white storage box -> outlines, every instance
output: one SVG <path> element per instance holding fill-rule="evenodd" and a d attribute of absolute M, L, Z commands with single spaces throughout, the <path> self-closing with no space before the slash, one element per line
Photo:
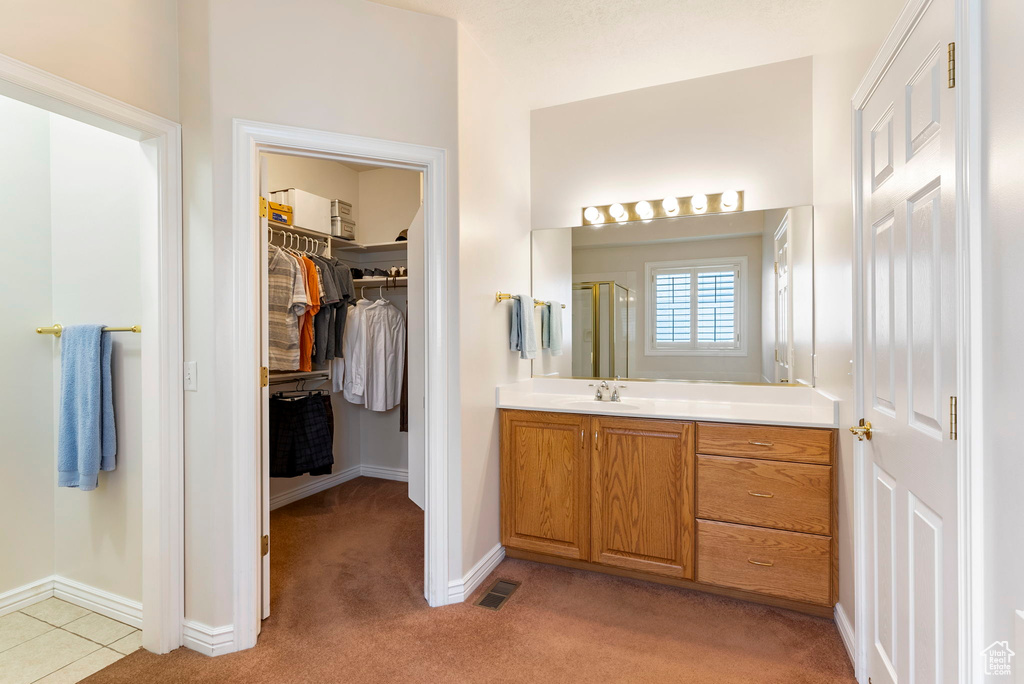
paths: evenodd
<path fill-rule="evenodd" d="M 322 233 L 327 235 L 331 235 L 331 200 L 294 188 L 271 192 L 271 200 L 283 204 L 290 205 L 293 209 L 293 226 Z"/>
<path fill-rule="evenodd" d="M 331 201 L 331 213 L 332 217 L 340 217 L 348 220 L 352 220 L 352 205 L 342 200 L 335 199 Z"/>
<path fill-rule="evenodd" d="M 332 224 L 332 235 L 347 240 L 355 240 L 355 223 L 338 216 L 332 216 L 331 220 Z"/>

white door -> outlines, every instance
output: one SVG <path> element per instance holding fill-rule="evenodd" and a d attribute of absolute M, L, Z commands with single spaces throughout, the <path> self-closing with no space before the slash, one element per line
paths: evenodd
<path fill-rule="evenodd" d="M 261 391 L 261 496 L 262 530 L 266 551 L 262 559 L 261 584 L 262 608 L 262 618 L 267 619 L 270 614 L 270 552 L 269 548 L 270 520 L 269 433 L 269 386 L 264 386 Z M 260 350 L 261 366 L 265 368 L 269 366 L 268 287 L 267 281 L 269 229 L 268 217 L 260 216 L 260 285 L 261 319 Z M 268 162 L 266 156 L 261 155 L 260 163 L 259 192 L 261 198 L 269 198 L 268 181 Z"/>
<path fill-rule="evenodd" d="M 955 682 L 958 675 L 957 471 L 955 443 L 950 434 L 950 400 L 956 381 L 954 91 L 947 88 L 947 45 L 953 38 L 953 0 L 934 0 L 863 107 L 860 126 L 863 173 L 859 180 L 863 198 L 862 321 L 863 363 L 859 371 L 864 418 L 872 423 L 872 439 L 859 442 L 869 474 L 866 503 L 866 550 L 868 619 L 867 654 L 868 674 L 874 684 Z"/>
<path fill-rule="evenodd" d="M 777 230 L 774 238 L 775 256 L 775 382 L 790 382 L 792 354 L 792 295 L 790 285 L 791 262 L 789 244 L 789 213 Z"/>

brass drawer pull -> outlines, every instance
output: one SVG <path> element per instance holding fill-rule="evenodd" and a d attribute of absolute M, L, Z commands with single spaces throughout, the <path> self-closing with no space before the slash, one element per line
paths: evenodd
<path fill-rule="evenodd" d="M 765 498 L 773 498 L 775 494 L 771 493 L 766 493 L 751 491 L 747 491 L 750 496 Z"/>
<path fill-rule="evenodd" d="M 770 447 L 774 446 L 773 442 L 764 441 L 748 440 L 748 443 L 752 445 Z"/>
<path fill-rule="evenodd" d="M 765 562 L 752 559 L 748 559 L 748 563 L 759 566 L 770 567 L 774 565 L 774 561 Z"/>

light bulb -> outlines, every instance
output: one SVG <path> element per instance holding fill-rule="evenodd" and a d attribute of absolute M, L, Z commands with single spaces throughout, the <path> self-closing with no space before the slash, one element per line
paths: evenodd
<path fill-rule="evenodd" d="M 662 200 L 662 206 L 665 213 L 670 215 L 675 214 L 679 211 L 679 205 L 677 197 L 667 197 Z"/>
<path fill-rule="evenodd" d="M 703 194 L 696 194 L 691 199 L 691 206 L 696 213 L 703 213 L 707 208 L 707 197 Z"/>
<path fill-rule="evenodd" d="M 614 218 L 618 220 L 622 220 L 626 215 L 626 211 L 622 204 L 616 203 L 610 206 L 610 215 Z"/>
<path fill-rule="evenodd" d="M 646 220 L 653 218 L 654 210 L 649 201 L 639 201 L 636 206 L 635 209 L 640 218 Z"/>
<path fill-rule="evenodd" d="M 597 223 L 600 218 L 600 211 L 595 207 L 592 206 L 585 209 L 584 214 L 584 219 L 590 223 Z"/>
<path fill-rule="evenodd" d="M 726 210 L 733 210 L 738 207 L 739 197 L 738 192 L 734 190 L 729 190 L 722 194 L 721 201 L 722 208 Z"/>

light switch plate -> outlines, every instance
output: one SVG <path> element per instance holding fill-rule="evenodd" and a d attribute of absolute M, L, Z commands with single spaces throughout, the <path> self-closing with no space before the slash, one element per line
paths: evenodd
<path fill-rule="evenodd" d="M 197 363 L 194 361 L 184 362 L 184 390 L 193 392 L 197 391 Z"/>

